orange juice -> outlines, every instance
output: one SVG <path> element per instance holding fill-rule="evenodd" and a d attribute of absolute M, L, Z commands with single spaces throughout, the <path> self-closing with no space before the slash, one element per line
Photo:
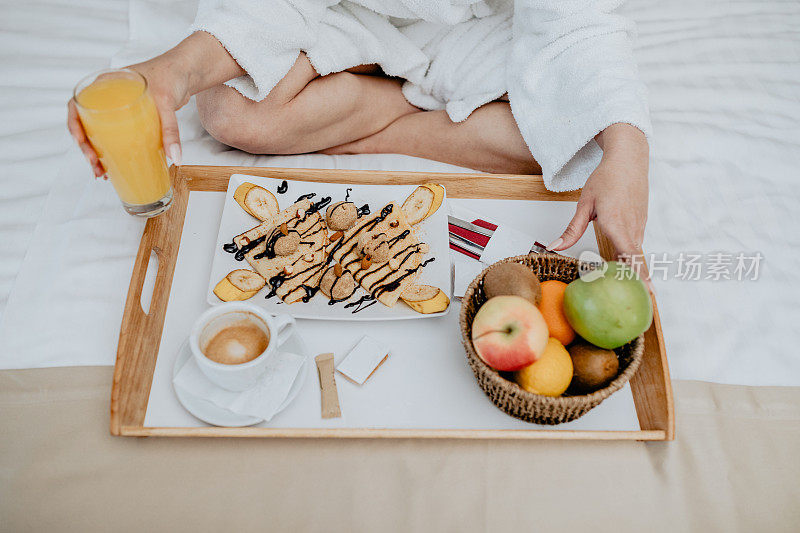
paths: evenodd
<path fill-rule="evenodd" d="M 160 120 L 154 102 L 147 89 L 145 80 L 135 72 L 127 70 L 105 72 L 93 79 L 90 84 L 76 88 L 75 98 L 81 122 L 119 196 L 129 213 L 150 216 L 164 211 L 171 200 L 171 185 L 162 142 Z"/>

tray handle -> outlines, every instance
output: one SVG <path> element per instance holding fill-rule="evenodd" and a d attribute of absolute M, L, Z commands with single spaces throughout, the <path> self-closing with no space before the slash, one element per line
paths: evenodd
<path fill-rule="evenodd" d="M 174 260 L 168 256 L 163 246 L 155 243 L 156 238 L 147 238 L 147 233 L 154 234 L 146 229 L 135 262 L 125 309 L 125 318 L 133 318 L 134 316 L 140 320 L 162 319 L 162 325 L 172 281 L 172 276 L 167 273 L 168 269 L 174 271 Z M 152 285 L 152 292 L 150 296 L 150 304 L 146 312 L 142 304 L 145 282 L 147 281 L 150 262 L 154 255 L 158 264 L 155 273 L 155 280 Z M 169 269 L 170 260 L 173 262 L 173 268 Z"/>
<path fill-rule="evenodd" d="M 110 412 L 110 429 L 112 434 L 119 435 L 123 427 L 143 424 L 163 329 L 188 200 L 188 188 L 184 179 L 177 175 L 176 167 L 171 167 L 174 194 L 171 208 L 165 213 L 147 221 L 136 257 L 130 283 L 121 326 L 112 389 Z M 148 313 L 142 308 L 141 299 L 150 259 L 154 253 L 158 262 Z"/>
<path fill-rule="evenodd" d="M 133 292 L 138 293 L 138 300 L 140 305 L 140 310 L 146 315 L 150 315 L 151 305 L 154 297 L 158 290 L 156 283 L 159 278 L 159 273 L 162 268 L 162 251 L 156 246 L 152 246 L 150 252 L 147 257 L 147 261 L 143 266 L 143 270 L 145 275 L 141 277 L 141 285 Z M 155 272 L 151 273 L 154 260 L 155 262 Z M 149 301 L 145 307 L 145 300 Z"/>
<path fill-rule="evenodd" d="M 666 440 L 673 440 L 675 433 L 674 407 L 671 382 L 659 314 L 655 295 L 652 295 L 653 311 L 653 320 L 651 326 L 644 334 L 645 344 L 643 360 L 637 372 L 630 381 L 641 429 L 646 430 L 663 430 Z M 610 260 L 616 257 L 616 249 L 608 237 L 604 235 L 595 221 L 593 224 L 600 253 L 604 259 Z M 643 250 L 639 247 L 636 253 L 644 257 Z"/>

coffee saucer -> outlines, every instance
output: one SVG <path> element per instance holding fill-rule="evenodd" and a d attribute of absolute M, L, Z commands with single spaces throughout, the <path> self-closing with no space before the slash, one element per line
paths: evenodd
<path fill-rule="evenodd" d="M 242 427 L 255 425 L 264 422 L 262 418 L 234 413 L 209 401 L 191 394 L 187 394 L 173 383 L 173 389 L 179 401 L 187 411 L 197 418 L 209 424 L 225 427 Z M 289 391 L 286 398 L 275 413 L 276 414 L 285 409 L 297 396 L 305 383 L 308 372 L 310 359 L 308 350 L 301 338 L 295 332 L 281 345 L 280 350 L 297 354 L 303 356 L 303 362 L 298 374 Z M 195 364 L 192 358 L 192 353 L 187 339 L 181 346 L 173 368 L 172 377 L 173 381 L 185 364 Z"/>

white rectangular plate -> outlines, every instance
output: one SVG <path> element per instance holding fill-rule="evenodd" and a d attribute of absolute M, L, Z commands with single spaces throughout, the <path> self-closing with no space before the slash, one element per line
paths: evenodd
<path fill-rule="evenodd" d="M 235 261 L 233 254 L 223 251 L 223 245 L 231 242 L 233 237 L 257 225 L 259 221 L 245 212 L 232 197 L 236 189 L 243 182 L 255 183 L 273 193 L 278 200 L 280 209 L 286 208 L 302 195 L 316 192 L 315 200 L 330 196 L 333 202 L 344 200 L 348 188 L 351 188 L 349 199 L 359 207 L 368 203 L 372 213 L 378 212 L 383 206 L 393 201 L 401 205 L 405 199 L 417 187 L 402 185 L 357 185 L 295 181 L 288 180 L 288 190 L 281 195 L 276 191 L 284 180 L 236 174 L 230 178 L 219 228 L 207 293 L 207 302 L 212 305 L 222 303 L 212 291 L 217 283 L 232 270 L 243 268 L 251 268 L 247 261 Z M 391 309 L 378 302 L 356 313 L 344 307 L 346 302 L 330 305 L 324 295 L 319 293 L 307 303 L 299 302 L 287 305 L 277 297 L 265 299 L 269 288 L 265 288 L 248 301 L 262 307 L 272 313 L 284 313 L 299 318 L 338 320 L 390 320 L 424 318 L 440 316 L 449 313 L 449 308 L 441 313 L 424 315 L 413 311 L 400 300 Z M 422 270 L 418 283 L 432 285 L 441 288 L 452 301 L 451 273 L 446 198 L 435 213 L 415 227 L 421 240 L 427 243 L 430 248 L 424 259 L 436 258 Z M 349 301 L 353 301 L 367 293 L 360 287 Z"/>

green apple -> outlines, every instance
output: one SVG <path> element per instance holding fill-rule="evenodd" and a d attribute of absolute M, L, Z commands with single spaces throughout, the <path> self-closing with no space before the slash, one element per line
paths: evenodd
<path fill-rule="evenodd" d="M 589 281 L 580 278 L 570 283 L 565 290 L 563 304 L 564 312 L 568 322 L 579 335 L 594 345 L 607 349 L 614 349 L 631 341 L 649 328 L 653 313 L 650 295 L 644 284 L 630 268 L 615 261 L 607 262 L 608 267 L 605 272 Z"/>

